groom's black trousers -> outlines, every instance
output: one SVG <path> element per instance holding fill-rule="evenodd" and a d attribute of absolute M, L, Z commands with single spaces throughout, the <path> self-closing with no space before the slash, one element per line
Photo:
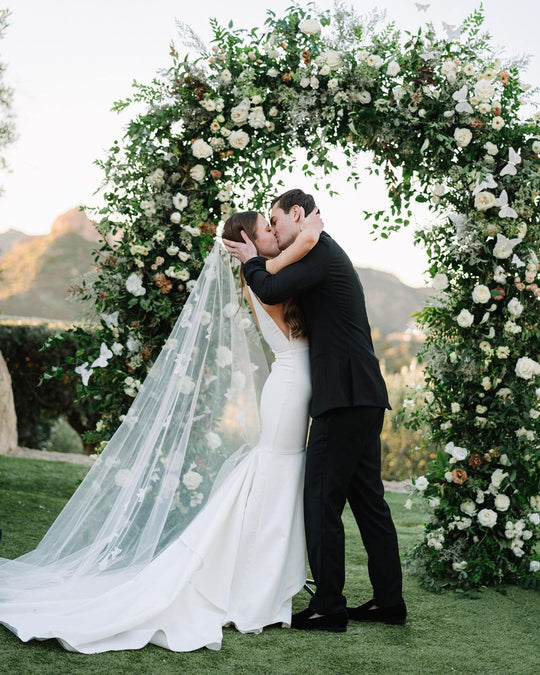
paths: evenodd
<path fill-rule="evenodd" d="M 345 579 L 345 559 L 344 530 L 341 517 L 347 500 L 357 522 L 368 557 L 368 569 L 376 604 L 380 606 L 390 606 L 400 603 L 402 596 L 402 576 L 396 532 L 388 505 L 384 499 L 384 489 L 381 478 L 381 452 L 380 437 L 384 416 L 384 408 L 359 406 L 333 409 L 313 419 L 307 448 L 304 499 L 306 534 L 309 564 L 317 588 L 309 607 L 315 612 L 326 614 L 345 610 L 346 601 L 343 591 Z"/>

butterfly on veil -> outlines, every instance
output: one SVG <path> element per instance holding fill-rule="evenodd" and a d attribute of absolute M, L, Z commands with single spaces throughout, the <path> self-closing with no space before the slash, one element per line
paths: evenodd
<path fill-rule="evenodd" d="M 453 40 L 460 37 L 462 31 L 464 27 L 463 23 L 457 27 L 454 25 L 442 22 L 443 29 L 445 30 L 450 40 Z"/>
<path fill-rule="evenodd" d="M 509 149 L 509 156 L 508 161 L 505 167 L 501 171 L 499 175 L 502 176 L 506 175 L 510 175 L 514 176 L 517 172 L 517 165 L 521 163 L 521 158 L 520 154 L 511 147 Z"/>
<path fill-rule="evenodd" d="M 452 98 L 457 102 L 454 109 L 458 112 L 473 114 L 473 108 L 467 100 L 468 90 L 467 85 L 463 85 L 460 89 L 452 94 Z"/>
<path fill-rule="evenodd" d="M 473 191 L 473 196 L 475 196 L 480 192 L 488 189 L 497 188 L 497 183 L 494 179 L 493 175 L 490 173 L 486 175 L 484 180 L 477 179 L 477 183 L 475 188 Z"/>
<path fill-rule="evenodd" d="M 74 369 L 76 373 L 81 375 L 82 382 L 84 386 L 88 385 L 89 378 L 93 372 L 93 368 L 87 368 L 89 362 L 85 362 Z"/>
<path fill-rule="evenodd" d="M 100 356 L 94 360 L 90 367 L 91 368 L 102 367 L 106 367 L 109 359 L 113 356 L 112 352 L 103 341 L 100 347 Z"/>
<path fill-rule="evenodd" d="M 502 190 L 501 194 L 497 200 L 497 206 L 501 207 L 498 215 L 502 218 L 516 218 L 519 216 L 515 210 L 508 206 L 508 196 L 506 190 Z"/>
<path fill-rule="evenodd" d="M 430 3 L 424 4 L 416 2 L 415 3 L 416 7 L 419 12 L 424 11 L 422 12 L 427 12 L 427 10 L 430 6 Z"/>

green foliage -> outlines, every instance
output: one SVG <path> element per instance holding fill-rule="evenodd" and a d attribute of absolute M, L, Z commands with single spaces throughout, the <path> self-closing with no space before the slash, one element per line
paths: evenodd
<path fill-rule="evenodd" d="M 5 319 L 0 321 L 0 351 L 6 361 L 11 377 L 18 428 L 18 441 L 21 446 L 41 448 L 50 436 L 52 425 L 61 414 L 78 433 L 93 427 L 96 420 L 87 403 L 75 401 L 79 377 L 69 376 L 65 364 L 73 361 L 77 346 L 68 333 L 58 334 L 60 326 L 52 323 L 37 323 Z M 43 345 L 55 341 L 55 348 L 43 351 Z"/>

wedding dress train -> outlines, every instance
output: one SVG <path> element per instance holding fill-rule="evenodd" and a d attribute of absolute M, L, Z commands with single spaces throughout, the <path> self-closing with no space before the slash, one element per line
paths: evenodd
<path fill-rule="evenodd" d="M 292 598 L 303 586 L 305 579 L 304 535 L 302 493 L 309 399 L 311 395 L 308 344 L 306 338 L 288 339 L 252 293 L 255 309 L 263 336 L 276 356 L 261 395 L 262 432 L 259 441 L 215 489 L 205 505 L 178 538 L 138 571 L 122 569 L 69 579 L 58 585 L 30 590 L 0 604 L 0 622 L 23 640 L 56 638 L 66 650 L 88 653 L 141 648 L 150 643 L 175 651 L 188 651 L 200 648 L 219 649 L 222 641 L 222 627 L 232 622 L 240 632 L 260 632 L 264 626 L 274 623 L 290 624 Z"/>

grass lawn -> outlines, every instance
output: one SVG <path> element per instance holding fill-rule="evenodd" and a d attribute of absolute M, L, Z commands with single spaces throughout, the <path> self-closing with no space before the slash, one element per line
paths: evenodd
<path fill-rule="evenodd" d="M 204 674 L 209 673 L 283 674 L 354 673 L 462 673 L 520 673 L 531 675 L 540 671 L 540 635 L 538 628 L 539 594 L 510 586 L 505 596 L 489 589 L 477 600 L 461 599 L 450 593 L 437 596 L 421 590 L 414 577 L 406 575 L 404 593 L 410 612 L 406 627 L 350 624 L 346 634 L 304 633 L 292 630 L 270 629 L 259 635 L 241 635 L 233 629 L 225 629 L 222 651 L 218 652 L 203 650 L 186 654 L 174 653 L 152 645 L 139 650 L 88 655 L 66 652 L 55 640 L 23 642 L 0 625 L 0 673 L 73 675 L 80 673 L 135 674 L 174 673 Z M 34 548 L 74 490 L 87 469 L 70 463 L 18 458 L 0 457 L 0 525 L 4 535 L 0 547 L 0 557 L 12 558 Z M 351 513 L 345 515 L 347 535 L 347 577 L 346 594 L 351 603 L 357 604 L 371 598 L 364 552 Z M 402 552 L 421 534 L 422 513 L 404 510 L 405 495 L 389 493 L 387 497 L 398 531 Z M 308 595 L 303 591 L 295 599 L 294 610 L 304 609 Z"/>

